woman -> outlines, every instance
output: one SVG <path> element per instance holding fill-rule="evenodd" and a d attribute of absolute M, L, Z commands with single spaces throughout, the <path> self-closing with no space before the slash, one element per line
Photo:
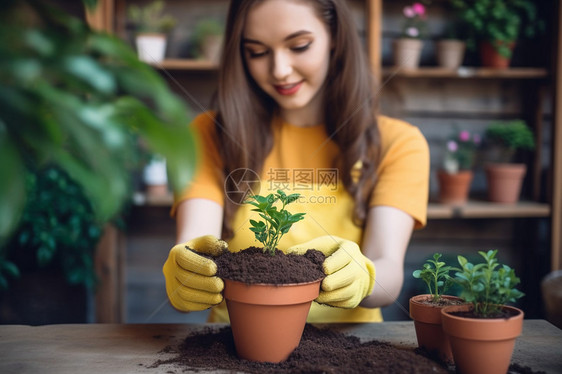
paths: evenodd
<path fill-rule="evenodd" d="M 383 321 L 379 307 L 393 303 L 402 288 L 404 255 L 413 229 L 425 226 L 428 193 L 429 153 L 426 141 L 418 129 L 404 122 L 377 115 L 374 84 L 352 19 L 344 0 L 243 0 L 232 2 L 229 10 L 219 81 L 216 112 L 201 114 L 193 123 L 200 137 L 201 159 L 194 181 L 176 199 L 172 212 L 177 218 L 178 245 L 172 249 L 164 266 L 167 292 L 173 306 L 180 311 L 201 310 L 220 304 L 212 309 L 210 322 L 226 322 L 228 318 L 222 298 L 223 281 L 215 276 L 216 266 L 210 258 L 228 246 L 216 237 L 227 240 L 230 250 L 240 250 L 255 244 L 247 222 L 252 215 L 249 206 L 239 204 L 249 187 L 263 195 L 282 188 L 286 193 L 299 192 L 303 197 L 290 207 L 292 212 L 307 212 L 306 218 L 294 226 L 281 240 L 279 249 L 300 254 L 304 248 L 316 248 L 327 255 L 324 265 L 327 275 L 322 284 L 320 295 L 310 310 L 309 322 L 366 322 Z M 259 192 L 251 182 L 260 179 Z M 186 245 L 194 251 L 185 251 Z"/>

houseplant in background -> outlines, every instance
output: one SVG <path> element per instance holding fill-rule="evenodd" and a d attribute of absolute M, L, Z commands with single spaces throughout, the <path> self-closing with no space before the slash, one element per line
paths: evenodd
<path fill-rule="evenodd" d="M 525 176 L 527 167 L 524 163 L 515 163 L 514 159 L 517 150 L 533 150 L 535 145 L 533 133 L 523 120 L 514 120 L 510 121 L 499 121 L 491 123 L 487 128 L 484 135 L 485 147 L 487 148 L 485 170 L 488 187 L 488 199 L 493 202 L 504 203 L 514 203 L 518 201 L 521 191 L 523 180 Z"/>
<path fill-rule="evenodd" d="M 96 226 L 101 228 L 117 216 L 131 196 L 133 188 L 131 174 L 138 166 L 138 144 L 141 139 L 150 151 L 166 157 L 170 183 L 176 189 L 182 189 L 190 180 L 195 161 L 195 141 L 190 129 L 185 124 L 189 122 L 189 113 L 184 102 L 171 91 L 157 72 L 139 60 L 135 52 L 119 38 L 94 31 L 80 19 L 73 17 L 48 1 L 20 1 L 0 2 L 0 152 L 0 280 L 0 287 L 9 292 L 13 281 L 23 281 L 27 274 L 15 264 L 10 243 L 21 222 L 28 197 L 26 183 L 30 174 L 55 166 L 81 188 L 91 208 Z M 26 251 L 17 254 L 32 263 L 40 252 Z M 81 236 L 73 231 L 67 237 L 77 241 L 74 245 L 81 248 Z M 70 300 L 60 303 L 59 307 L 68 307 Z M 69 220 L 69 232 L 76 221 Z M 96 1 L 88 0 L 86 4 L 94 6 Z"/>
<path fill-rule="evenodd" d="M 462 288 L 461 297 L 469 304 L 454 306 L 449 306 L 442 309 L 442 326 L 450 341 L 457 372 L 489 374 L 507 372 L 516 338 L 520 335 L 522 330 L 524 313 L 518 308 L 505 305 L 509 302 L 514 302 L 524 294 L 515 288 L 520 282 L 513 269 L 506 265 L 500 264 L 496 258 L 497 250 L 490 250 L 486 252 L 479 251 L 480 256 L 484 257 L 484 262 L 475 265 L 462 256 L 458 256 L 458 262 L 461 268 L 455 268 L 454 282 Z"/>
<path fill-rule="evenodd" d="M 164 58 L 167 44 L 168 34 L 176 24 L 176 20 L 171 16 L 163 14 L 164 4 L 164 0 L 157 0 L 150 3 L 145 6 L 141 6 L 133 4 L 128 7 L 128 17 L 135 29 L 135 39 L 139 60 L 149 63 L 160 63 Z"/>
<path fill-rule="evenodd" d="M 480 135 L 476 133 L 473 134 L 466 130 L 455 131 L 455 134 L 447 139 L 445 152 L 443 162 L 443 167 L 437 171 L 439 187 L 439 201 L 446 204 L 460 205 L 465 204 L 468 198 L 470 187 L 473 177 L 473 173 L 472 168 L 474 164 L 475 153 L 481 141 Z"/>
<path fill-rule="evenodd" d="M 460 27 L 456 22 L 451 22 L 446 28 L 444 36 L 439 39 L 436 43 L 436 58 L 438 66 L 448 69 L 457 69 L 462 65 L 464 58 L 466 47 L 466 43 L 460 35 L 461 34 Z"/>
<path fill-rule="evenodd" d="M 429 293 L 413 296 L 409 301 L 410 316 L 414 321 L 418 346 L 422 348 L 442 361 L 449 364 L 453 363 L 453 359 L 448 337 L 444 333 L 441 326 L 441 309 L 446 306 L 463 304 L 463 300 L 458 297 L 445 294 L 452 284 L 452 280 L 450 276 L 451 266 L 447 266 L 445 262 L 440 261 L 442 254 L 435 253 L 432 259 L 428 259 L 422 268 L 413 272 L 413 277 L 424 281 L 427 286 Z"/>
<path fill-rule="evenodd" d="M 195 27 L 192 37 L 192 41 L 195 52 L 195 56 L 214 63 L 218 63 L 220 58 L 220 52 L 223 39 L 224 25 L 218 20 L 211 18 L 206 18 L 198 22 Z"/>
<path fill-rule="evenodd" d="M 414 69 L 418 67 L 420 62 L 421 53 L 423 45 L 423 39 L 427 33 L 427 23 L 426 8 L 421 2 L 416 2 L 403 8 L 403 15 L 405 19 L 402 29 L 401 37 L 393 41 L 393 51 L 394 65 L 406 69 Z"/>
<path fill-rule="evenodd" d="M 457 13 L 457 16 L 467 28 L 468 33 L 467 46 L 474 51 L 477 47 L 480 54 L 482 65 L 486 67 L 505 68 L 509 66 L 515 45 L 521 36 L 531 38 L 544 29 L 544 24 L 538 15 L 535 2 L 531 0 L 449 0 Z"/>
<path fill-rule="evenodd" d="M 237 353 L 242 358 L 253 361 L 276 363 L 285 360 L 299 344 L 305 325 L 312 301 L 318 297 L 320 290 L 320 283 L 323 278 L 322 264 L 324 257 L 319 251 L 308 251 L 305 255 L 285 254 L 276 248 L 282 236 L 288 232 L 293 224 L 304 218 L 304 213 L 291 214 L 285 209 L 287 205 L 297 200 L 300 194 L 287 195 L 279 189 L 276 194 L 265 196 L 253 195 L 246 203 L 250 204 L 263 220 L 258 221 L 250 220 L 250 229 L 254 234 L 256 239 L 263 244 L 263 248 L 248 248 L 235 253 L 227 252 L 216 258 L 217 273 L 224 281 L 224 293 Z M 279 266 L 275 270 L 293 274 L 294 279 L 288 284 L 271 283 L 276 278 L 274 269 L 270 268 L 265 262 L 270 264 L 275 263 Z M 293 266 L 298 262 L 304 262 L 306 280 L 300 278 Z M 260 273 L 267 278 L 248 280 L 247 268 L 255 275 Z M 291 265 L 277 262 L 291 257 Z M 316 257 L 317 262 L 308 256 L 314 252 L 322 257 Z M 235 269 L 235 272 L 223 273 L 229 269 Z M 233 267 L 234 262 L 241 264 Z"/>

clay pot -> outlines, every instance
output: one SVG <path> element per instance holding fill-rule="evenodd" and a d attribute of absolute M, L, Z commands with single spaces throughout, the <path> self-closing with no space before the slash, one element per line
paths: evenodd
<path fill-rule="evenodd" d="M 488 199 L 493 202 L 513 204 L 519 200 L 522 185 L 526 172 L 526 164 L 490 163 L 485 166 L 485 171 L 488 188 Z"/>
<path fill-rule="evenodd" d="M 441 324 L 441 310 L 444 306 L 425 303 L 424 301 L 431 299 L 433 295 L 427 294 L 413 296 L 409 301 L 409 305 L 410 317 L 414 320 L 414 324 L 419 348 L 423 348 L 428 352 L 436 354 L 443 362 L 450 364 L 454 362 L 448 336 L 443 332 Z M 447 295 L 443 295 L 442 299 L 453 300 L 462 302 L 461 298 Z"/>
<path fill-rule="evenodd" d="M 456 69 L 461 66 L 463 61 L 466 47 L 466 42 L 459 40 L 450 39 L 446 40 L 441 40 L 437 42 L 436 47 L 436 54 L 438 65 L 441 67 L 449 69 Z"/>
<path fill-rule="evenodd" d="M 504 69 L 509 67 L 511 59 L 500 55 L 494 47 L 492 43 L 484 41 L 479 44 L 479 52 L 482 66 L 487 67 Z M 515 45 L 514 41 L 507 46 L 513 51 Z"/>
<path fill-rule="evenodd" d="M 321 280 L 305 283 L 283 285 L 261 284 L 250 284 L 224 279 L 225 285 L 224 292 L 236 349 L 238 356 L 244 359 L 254 361 L 278 363 L 286 359 L 299 344 L 305 325 L 311 303 L 319 294 Z"/>
<path fill-rule="evenodd" d="M 437 174 L 439 185 L 439 201 L 445 204 L 462 205 L 467 202 L 471 183 L 473 178 L 473 172 L 469 170 L 463 170 L 456 173 L 450 174 L 440 169 Z"/>
<path fill-rule="evenodd" d="M 394 65 L 406 69 L 414 69 L 418 68 L 420 60 L 423 44 L 422 40 L 418 39 L 404 38 L 394 40 L 393 45 L 394 61 Z"/>
<path fill-rule="evenodd" d="M 457 373 L 469 373 L 488 374 L 507 373 L 516 339 L 522 331 L 524 312 L 517 308 L 503 305 L 503 309 L 511 311 L 514 315 L 508 318 L 498 318 L 488 319 L 459 317 L 451 313 L 458 312 L 469 312 L 473 305 L 465 304 L 466 305 L 450 306 L 442 309 L 442 329 L 449 337 Z"/>

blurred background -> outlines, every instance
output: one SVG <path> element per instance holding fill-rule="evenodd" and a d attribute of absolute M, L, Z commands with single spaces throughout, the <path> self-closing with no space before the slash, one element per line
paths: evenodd
<path fill-rule="evenodd" d="M 208 312 L 181 314 L 168 304 L 161 268 L 175 240 L 175 222 L 170 216 L 173 189 L 189 180 L 195 158 L 194 143 L 186 125 L 196 114 L 209 109 L 216 85 L 220 46 L 228 5 L 227 0 L 83 0 L 6 1 L 1 5 L 0 90 L 0 323 L 38 324 L 84 322 L 143 323 L 205 322 Z M 408 320 L 408 298 L 425 291 L 425 285 L 410 274 L 436 251 L 453 264 L 458 253 L 476 261 L 478 250 L 499 249 L 499 261 L 515 268 L 526 296 L 518 302 L 528 318 L 547 318 L 560 326 L 560 270 L 562 266 L 562 120 L 562 93 L 560 37 L 561 9 L 557 0 L 519 1 L 494 16 L 469 11 L 468 1 L 423 0 L 424 14 L 410 15 L 410 1 L 348 0 L 367 56 L 378 80 L 380 113 L 403 119 L 419 127 L 427 139 L 431 150 L 431 189 L 427 228 L 414 233 L 407 253 L 404 289 L 396 303 L 383 309 L 384 320 Z M 486 166 L 493 140 L 488 129 L 496 123 L 516 129 L 521 122 L 530 131 L 533 147 L 519 147 L 511 160 L 527 166 L 520 189 L 512 202 L 491 201 Z M 444 169 L 450 174 L 469 170 L 472 178 L 464 197 L 445 197 L 440 173 Z M 404 39 L 416 40 L 418 56 L 399 57 L 398 47 Z M 482 55 L 484 43 L 499 45 L 500 65 Z M 461 43 L 460 56 L 442 49 L 447 45 Z M 510 2 L 496 0 L 498 8 Z"/>

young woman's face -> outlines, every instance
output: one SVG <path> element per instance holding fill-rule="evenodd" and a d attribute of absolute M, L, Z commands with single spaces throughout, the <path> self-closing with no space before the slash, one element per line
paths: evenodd
<path fill-rule="evenodd" d="M 280 108 L 282 117 L 296 125 L 316 124 L 322 120 L 323 89 L 328 69 L 331 44 L 329 30 L 325 24 L 317 15 L 313 7 L 305 2 L 281 0 L 268 0 L 254 6 L 249 12 L 243 34 L 243 51 L 250 74 L 261 89 L 275 100 Z"/>

